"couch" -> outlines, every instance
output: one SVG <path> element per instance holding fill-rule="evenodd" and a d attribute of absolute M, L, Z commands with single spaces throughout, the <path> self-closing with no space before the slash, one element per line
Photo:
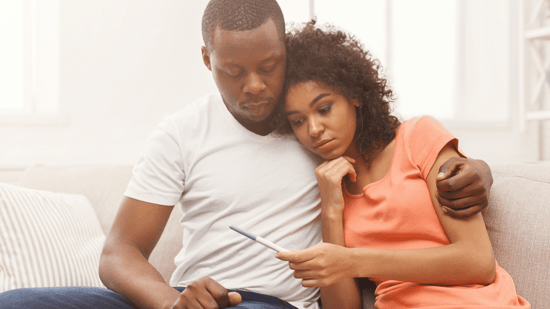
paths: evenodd
<path fill-rule="evenodd" d="M 533 308 L 546 308 L 550 301 L 550 165 L 541 164 L 500 163 L 491 164 L 494 180 L 490 198 L 490 206 L 483 213 L 486 224 L 494 249 L 496 258 L 500 265 L 509 272 L 514 279 L 518 293 L 529 301 Z M 26 170 L 19 182 L 20 187 L 77 194 L 81 194 L 87 197 L 94 209 L 104 233 L 108 233 L 122 198 L 126 185 L 131 177 L 131 166 L 64 166 L 34 165 Z M 182 229 L 178 222 L 179 218 L 179 211 L 175 209 L 158 244 L 150 257 L 150 261 L 167 281 L 174 268 L 173 259 L 181 246 L 182 236 Z M 373 284 L 365 279 L 358 279 L 363 289 L 364 309 L 374 308 Z"/>

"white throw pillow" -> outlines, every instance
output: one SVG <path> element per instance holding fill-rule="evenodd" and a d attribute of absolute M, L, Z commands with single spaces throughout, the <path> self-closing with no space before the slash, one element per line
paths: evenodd
<path fill-rule="evenodd" d="M 98 276 L 99 259 L 105 237 L 93 208 L 85 196 L 29 189 L 12 185 L 0 183 L 0 292 L 20 288 L 37 287 L 84 286 L 104 287 Z"/>

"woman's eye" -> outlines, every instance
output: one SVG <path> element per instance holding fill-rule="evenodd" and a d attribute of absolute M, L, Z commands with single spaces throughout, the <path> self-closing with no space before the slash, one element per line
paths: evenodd
<path fill-rule="evenodd" d="M 303 123 L 303 119 L 301 118 L 298 119 L 290 120 L 289 121 L 291 125 L 292 126 L 298 126 L 302 124 Z"/>
<path fill-rule="evenodd" d="M 324 105 L 318 109 L 318 112 L 322 114 L 328 113 L 331 109 L 331 105 L 329 104 L 325 105 Z"/>

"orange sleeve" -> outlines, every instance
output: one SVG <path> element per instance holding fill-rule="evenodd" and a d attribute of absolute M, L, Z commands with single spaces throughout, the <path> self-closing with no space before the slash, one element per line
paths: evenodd
<path fill-rule="evenodd" d="M 423 116 L 423 117 L 411 119 L 411 123 L 406 133 L 405 139 L 407 142 L 410 153 L 410 156 L 413 162 L 420 170 L 424 179 L 426 179 L 429 172 L 436 160 L 440 151 L 451 141 L 461 156 L 466 157 L 461 151 L 458 146 L 458 139 L 453 135 L 438 121 L 432 117 L 428 116 Z"/>

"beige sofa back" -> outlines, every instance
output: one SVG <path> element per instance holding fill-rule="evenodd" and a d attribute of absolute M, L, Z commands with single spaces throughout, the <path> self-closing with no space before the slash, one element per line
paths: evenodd
<path fill-rule="evenodd" d="M 490 200 L 490 207 L 484 211 L 484 218 L 494 247 L 495 255 L 500 265 L 510 273 L 514 279 L 518 293 L 529 301 L 533 308 L 545 308 L 550 301 L 550 224 L 550 165 L 535 165 L 515 163 L 491 164 L 494 177 Z M 107 234 L 123 197 L 123 193 L 131 176 L 131 166 L 45 166 L 37 165 L 28 169 L 21 180 L 20 185 L 31 188 L 61 192 L 82 194 L 87 196 L 96 210 L 104 231 Z M 182 240 L 182 228 L 177 222 L 180 216 L 179 210 L 175 209 L 162 236 L 150 259 L 167 281 L 174 268 L 173 259 L 181 247 Z M 365 309 L 373 308 L 373 285 L 368 281 L 362 280 Z"/>
<path fill-rule="evenodd" d="M 550 164 L 529 164 L 511 163 L 509 164 L 491 164 L 494 181 L 490 198 L 490 206 L 483 213 L 485 221 L 498 263 L 509 272 L 514 280 L 518 294 L 528 300 L 533 308 L 547 308 L 550 303 Z"/>
<path fill-rule="evenodd" d="M 96 212 L 103 231 L 107 235 L 111 227 L 121 202 L 124 197 L 123 194 L 132 175 L 132 166 L 106 165 L 90 165 L 68 166 L 34 165 L 27 169 L 18 184 L 28 188 L 84 195 L 89 199 Z M 149 260 L 157 269 L 167 283 L 175 267 L 174 258 L 182 246 L 183 229 L 178 222 L 181 214 L 180 210 L 174 208 L 164 232 Z"/>

